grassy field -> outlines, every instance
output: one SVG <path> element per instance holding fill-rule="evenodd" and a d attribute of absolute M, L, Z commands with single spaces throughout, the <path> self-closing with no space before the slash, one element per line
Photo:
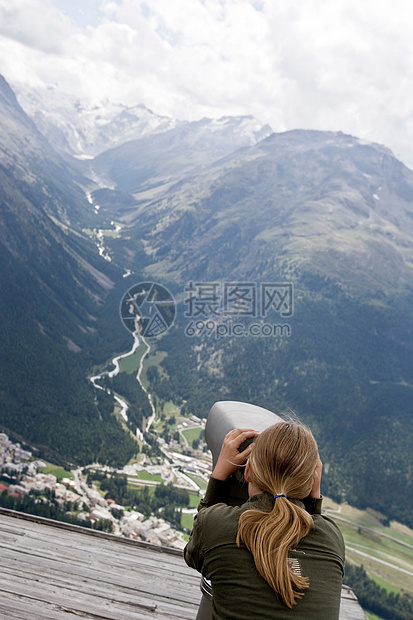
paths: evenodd
<path fill-rule="evenodd" d="M 119 360 L 119 364 L 120 372 L 124 372 L 129 374 L 136 373 L 138 371 L 141 359 L 147 349 L 143 343 L 140 343 L 139 346 L 133 355 L 128 356 Z"/>
<path fill-rule="evenodd" d="M 162 482 L 162 478 L 161 474 L 152 474 L 144 470 L 137 472 L 137 477 L 140 481 L 141 480 L 156 482 Z"/>
<path fill-rule="evenodd" d="M 163 406 L 162 411 L 157 406 L 157 417 L 154 426 L 155 430 L 161 432 L 164 426 L 166 420 L 174 416 L 176 420 L 176 424 L 178 424 L 185 420 L 185 418 L 181 416 L 180 408 L 171 401 L 167 401 Z M 169 427 L 170 432 L 175 432 L 175 425 Z M 165 421 L 161 421 L 161 415 L 165 415 Z"/>
<path fill-rule="evenodd" d="M 164 412 L 167 417 L 173 416 L 178 417 L 176 416 L 180 416 L 180 408 L 175 404 L 171 401 L 167 401 L 164 405 L 163 410 L 163 414 Z"/>
<path fill-rule="evenodd" d="M 38 469 L 39 473 L 55 475 L 59 483 L 64 478 L 68 478 L 72 480 L 75 478 L 72 472 L 68 471 L 63 468 L 50 463 L 46 463 L 46 467 Z"/>
<path fill-rule="evenodd" d="M 385 589 L 389 592 L 398 593 L 400 589 L 387 583 L 387 582 L 380 578 L 375 576 L 371 576 L 377 584 L 381 587 Z"/>
<path fill-rule="evenodd" d="M 189 495 L 190 499 L 189 508 L 196 508 L 198 505 L 202 496 L 195 493 L 191 493 L 190 491 Z"/>
<path fill-rule="evenodd" d="M 137 372 L 139 367 L 142 356 L 147 352 L 147 347 L 140 340 L 140 343 L 134 354 L 121 359 L 119 361 L 120 372 L 124 372 L 130 374 Z M 156 352 L 152 353 L 152 347 L 149 355 L 145 357 L 141 377 L 142 382 L 146 389 L 149 386 L 148 382 L 146 372 L 150 366 L 156 366 L 158 369 L 161 376 L 165 374 L 165 373 L 160 365 L 161 361 L 167 356 L 167 352 Z"/>
<path fill-rule="evenodd" d="M 413 531 L 406 527 L 392 522 L 389 527 L 385 527 L 381 521 L 383 515 L 369 509 L 362 511 L 344 504 L 340 508 L 326 497 L 325 507 L 338 512 L 330 512 L 330 516 L 335 519 L 342 532 L 346 545 L 346 555 L 348 560 L 358 565 L 363 565 L 369 576 L 388 591 L 397 593 L 403 590 L 413 595 Z"/>
<path fill-rule="evenodd" d="M 160 364 L 167 356 L 167 352 L 153 350 L 153 346 L 152 344 L 150 354 L 145 358 L 143 366 L 143 371 L 141 377 L 142 381 L 146 388 L 148 388 L 147 369 L 152 366 L 157 366 L 160 376 L 167 376 L 164 370 Z"/>
<path fill-rule="evenodd" d="M 195 439 L 199 439 L 199 437 L 204 428 L 200 427 L 194 427 L 196 428 L 191 428 L 183 430 L 182 433 L 185 437 L 189 445 L 191 445 L 193 440 Z"/>
<path fill-rule="evenodd" d="M 135 483 L 129 479 L 128 478 L 128 483 L 127 485 L 128 489 L 132 490 L 136 490 L 141 489 L 146 486 L 148 489 L 150 498 L 151 497 L 153 497 L 156 489 L 156 485 L 146 484 L 144 482 L 140 483 L 139 484 L 137 480 L 136 483 Z"/>
<path fill-rule="evenodd" d="M 187 476 L 197 483 L 199 487 L 203 490 L 206 490 L 207 486 L 208 483 L 200 476 L 195 474 L 190 473 L 186 473 Z"/>
<path fill-rule="evenodd" d="M 182 526 L 189 530 L 192 530 L 193 524 L 193 514 L 183 513 L 181 518 L 181 522 Z"/>
<path fill-rule="evenodd" d="M 370 612 L 365 611 L 365 613 L 368 619 L 371 620 L 383 620 L 383 619 L 375 614 L 374 614 Z"/>

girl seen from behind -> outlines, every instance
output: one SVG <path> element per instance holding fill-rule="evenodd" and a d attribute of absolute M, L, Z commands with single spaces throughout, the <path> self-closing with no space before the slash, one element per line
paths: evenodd
<path fill-rule="evenodd" d="M 311 431 L 303 425 L 289 421 L 276 423 L 261 433 L 250 429 L 234 429 L 226 435 L 204 499 L 200 503 L 190 540 L 185 550 L 185 561 L 211 581 L 213 594 L 212 620 L 252 619 L 257 620 L 278 619 L 337 620 L 339 615 L 341 587 L 344 565 L 344 544 L 340 531 L 333 521 L 321 513 L 322 499 L 320 489 L 322 465 L 318 455 L 317 445 Z M 247 460 L 244 475 L 248 485 L 249 500 L 241 506 L 228 506 L 229 478 Z M 242 453 L 237 450 L 246 439 L 257 437 Z"/>

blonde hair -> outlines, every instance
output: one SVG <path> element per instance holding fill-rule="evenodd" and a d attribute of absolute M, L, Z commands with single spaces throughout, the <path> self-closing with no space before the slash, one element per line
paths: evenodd
<path fill-rule="evenodd" d="M 309 532 L 313 526 L 313 519 L 304 509 L 283 497 L 277 497 L 271 512 L 252 509 L 243 512 L 239 520 L 237 539 L 238 547 L 242 541 L 253 555 L 256 568 L 261 575 L 280 596 L 290 609 L 305 592 L 299 591 L 309 587 L 309 579 L 295 573 L 288 566 L 288 550 Z M 295 422 L 280 422 L 268 428 L 257 437 L 250 459 L 250 481 L 258 488 L 273 495 L 284 494 L 289 498 L 302 499 L 308 496 L 311 490 L 318 456 L 317 444 L 310 430 L 303 425 Z"/>

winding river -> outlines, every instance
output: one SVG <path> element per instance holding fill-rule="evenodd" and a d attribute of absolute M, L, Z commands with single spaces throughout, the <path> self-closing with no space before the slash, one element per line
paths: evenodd
<path fill-rule="evenodd" d="M 143 336 L 137 336 L 135 332 L 134 337 L 134 342 L 131 350 L 112 359 L 112 363 L 114 366 L 114 370 L 106 371 L 98 375 L 90 377 L 90 381 L 96 389 L 106 390 L 110 395 L 111 391 L 98 384 L 98 381 L 102 379 L 103 376 L 114 377 L 120 372 L 120 367 L 119 360 L 123 359 L 135 354 L 135 353 L 139 346 L 144 345 L 147 347 L 141 357 L 136 378 L 145 394 L 146 394 L 150 405 L 152 413 L 150 417 L 146 421 L 146 425 L 144 422 L 144 432 L 148 431 L 156 416 L 155 406 L 151 395 L 143 384 L 141 377 L 144 359 L 150 353 L 150 346 Z M 119 396 L 113 392 L 113 398 L 118 402 L 121 407 L 120 413 L 125 421 L 129 420 L 127 416 L 128 407 L 127 403 Z M 143 435 L 141 430 L 137 427 L 136 434 L 139 439 L 143 439 Z"/>

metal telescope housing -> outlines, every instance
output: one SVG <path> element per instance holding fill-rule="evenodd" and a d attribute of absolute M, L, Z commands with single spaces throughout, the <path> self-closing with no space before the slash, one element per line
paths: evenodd
<path fill-rule="evenodd" d="M 278 422 L 282 422 L 282 418 L 276 414 L 259 406 L 243 402 L 235 401 L 219 401 L 214 404 L 209 413 L 205 430 L 205 436 L 206 442 L 213 456 L 213 465 L 215 466 L 217 460 L 225 437 L 228 432 L 236 428 L 252 428 L 260 432 Z"/>

